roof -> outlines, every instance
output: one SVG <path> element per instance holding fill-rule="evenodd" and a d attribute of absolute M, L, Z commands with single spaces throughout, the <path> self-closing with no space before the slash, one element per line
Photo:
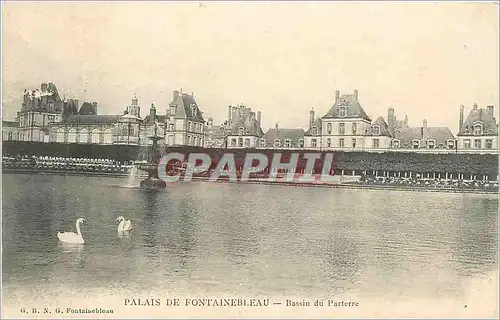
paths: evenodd
<path fill-rule="evenodd" d="M 368 132 L 369 135 L 376 136 L 387 136 L 391 137 L 391 134 L 389 130 L 388 125 L 384 119 L 383 117 L 379 117 L 372 123 L 371 128 L 371 132 Z M 377 124 L 378 125 L 380 129 L 379 130 L 378 135 L 375 128 Z"/>
<path fill-rule="evenodd" d="M 336 100 L 334 104 L 323 118 L 337 118 L 341 119 L 360 118 L 364 119 L 368 121 L 372 121 L 365 112 L 359 102 L 356 94 L 344 94 Z M 346 108 L 345 116 L 341 117 L 339 114 L 339 107 L 345 106 Z"/>
<path fill-rule="evenodd" d="M 159 122 L 165 122 L 167 118 L 167 116 L 165 115 L 156 115 L 156 121 Z M 150 115 L 146 115 L 144 119 L 145 122 L 150 122 Z"/>
<path fill-rule="evenodd" d="M 88 102 L 84 102 L 81 106 L 79 110 L 79 114 L 82 115 L 97 115 L 97 111 L 93 104 L 92 104 Z"/>
<path fill-rule="evenodd" d="M 18 123 L 19 122 L 15 121 L 2 120 L 2 126 L 5 127 L 18 127 Z"/>
<path fill-rule="evenodd" d="M 309 136 L 316 135 L 314 136 L 321 135 L 322 131 L 322 119 L 320 118 L 316 118 L 312 125 L 305 133 L 306 136 Z M 313 130 L 311 129 L 314 127 L 316 127 L 317 131 L 316 130 L 316 134 L 313 134 Z"/>
<path fill-rule="evenodd" d="M 483 128 L 482 135 L 486 135 L 489 136 L 494 135 L 498 135 L 498 126 L 494 117 L 493 107 L 489 107 L 490 109 L 481 108 L 477 110 L 477 104 L 468 115 L 459 131 L 458 136 L 465 136 L 472 135 L 474 131 L 474 124 L 479 123 L 483 123 Z"/>
<path fill-rule="evenodd" d="M 267 143 L 272 143 L 275 139 L 279 139 L 280 141 L 284 141 L 285 139 L 289 139 L 292 143 L 294 142 L 298 143 L 299 140 L 304 138 L 305 132 L 303 129 L 273 128 L 275 129 L 269 129 L 262 138 L 265 139 Z"/>
<path fill-rule="evenodd" d="M 454 140 L 455 138 L 449 128 L 445 127 L 408 127 L 402 129 L 399 134 L 396 134 L 396 138 L 400 140 L 400 148 L 412 148 L 412 140 L 417 140 L 421 141 L 421 147 L 426 147 L 427 140 L 435 140 L 435 147 L 445 147 L 448 140 Z"/>
<path fill-rule="evenodd" d="M 193 96 L 185 93 L 182 93 L 175 95 L 175 99 L 168 106 L 176 106 L 176 112 L 174 116 L 177 118 L 185 118 L 189 120 L 199 121 L 202 122 L 206 122 L 203 118 L 202 113 L 197 104 Z"/>
<path fill-rule="evenodd" d="M 224 139 L 226 135 L 225 132 L 225 126 L 221 125 L 219 126 L 213 126 L 205 131 L 207 136 L 207 138 L 214 139 Z"/>
<path fill-rule="evenodd" d="M 240 128 L 244 128 L 244 135 L 248 135 L 262 137 L 264 133 L 259 123 L 255 117 L 255 113 L 249 108 L 241 105 L 238 107 L 234 107 L 232 113 L 231 120 L 228 126 L 228 133 L 235 135 L 239 135 L 240 131 Z"/>
<path fill-rule="evenodd" d="M 58 123 L 54 123 L 55 125 L 74 124 L 92 124 L 113 123 L 117 123 L 122 117 L 122 115 L 70 115 L 64 118 L 62 122 Z"/>

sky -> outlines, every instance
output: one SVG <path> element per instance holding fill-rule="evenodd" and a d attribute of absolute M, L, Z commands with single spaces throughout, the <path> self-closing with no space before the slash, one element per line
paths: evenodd
<path fill-rule="evenodd" d="M 148 113 L 151 102 L 156 105 L 159 114 L 164 114 L 174 90 L 182 89 L 185 93 L 193 93 L 206 119 L 213 117 L 215 125 L 227 120 L 227 106 L 241 104 L 261 112 L 264 131 L 277 125 L 282 128 L 307 128 L 310 109 L 314 108 L 317 116 L 323 116 L 333 104 L 335 89 L 348 94 L 358 89 L 360 102 L 367 114 L 375 120 L 379 115 L 387 119 L 387 108 L 394 107 L 397 119 L 403 119 L 407 114 L 411 126 L 420 126 L 425 118 L 430 126 L 447 126 L 456 134 L 458 127 L 460 105 L 465 105 L 466 115 L 475 102 L 481 107 L 493 104 L 498 114 L 499 64 L 498 5 L 494 3 L 475 3 L 301 2 L 157 2 L 48 2 L 42 3 L 2 2 L 2 118 L 12 120 L 20 108 L 23 90 L 39 88 L 41 82 L 53 82 L 64 97 L 97 102 L 99 114 L 121 114 L 136 92 L 143 117 Z"/>

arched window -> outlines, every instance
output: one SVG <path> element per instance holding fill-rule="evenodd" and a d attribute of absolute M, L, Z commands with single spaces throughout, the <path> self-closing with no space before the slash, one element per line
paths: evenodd
<path fill-rule="evenodd" d="M 478 123 L 473 126 L 473 134 L 476 135 L 481 135 L 483 132 L 483 128 L 482 124 Z"/>
<path fill-rule="evenodd" d="M 280 147 L 280 139 L 275 139 L 274 142 L 274 147 Z"/>
<path fill-rule="evenodd" d="M 88 130 L 84 128 L 80 130 L 79 137 L 79 141 L 77 142 L 82 143 L 87 143 L 88 141 Z"/>
<path fill-rule="evenodd" d="M 57 130 L 56 137 L 56 142 L 60 143 L 64 143 L 65 141 L 65 130 L 62 128 L 61 128 Z"/>
<path fill-rule="evenodd" d="M 380 135 L 380 126 L 378 125 L 373 125 L 372 130 L 373 128 L 373 134 L 376 135 Z"/>
<path fill-rule="evenodd" d="M 68 143 L 76 143 L 77 136 L 76 134 L 76 130 L 73 128 L 71 128 L 68 132 Z"/>
<path fill-rule="evenodd" d="M 260 145 L 261 147 L 265 147 L 266 145 L 266 140 L 264 139 L 260 139 Z"/>
<path fill-rule="evenodd" d="M 299 142 L 299 146 L 298 144 L 299 148 L 303 148 L 304 146 L 304 139 L 300 139 Z"/>
<path fill-rule="evenodd" d="M 91 140 L 93 144 L 99 144 L 100 140 L 99 142 L 100 138 L 99 140 L 100 133 L 99 129 L 95 128 L 92 132 Z"/>
<path fill-rule="evenodd" d="M 112 144 L 112 132 L 109 128 L 104 131 L 103 138 L 104 144 Z"/>

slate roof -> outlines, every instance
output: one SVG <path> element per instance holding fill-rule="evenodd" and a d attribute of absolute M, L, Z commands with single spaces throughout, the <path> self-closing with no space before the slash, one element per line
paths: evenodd
<path fill-rule="evenodd" d="M 366 120 L 371 122 L 371 120 L 365 112 L 358 100 L 355 94 L 343 94 L 336 100 L 334 104 L 327 113 L 321 118 L 336 118 L 340 119 L 361 118 Z M 339 117 L 339 106 L 346 106 L 346 112 L 344 117 Z"/>
<path fill-rule="evenodd" d="M 408 128 L 403 128 L 399 134 L 396 134 L 396 138 L 400 140 L 400 148 L 412 148 L 412 141 L 416 139 L 417 140 L 421 141 L 421 147 L 427 147 L 427 140 L 435 140 L 435 148 L 446 147 L 448 140 L 456 140 L 449 128 L 445 127 L 406 127 Z"/>
<path fill-rule="evenodd" d="M 313 136 L 313 135 L 312 131 L 313 133 L 312 127 L 316 127 L 317 129 L 316 133 L 314 136 L 318 136 L 321 135 L 322 131 L 322 119 L 320 118 L 316 118 L 316 120 L 314 121 L 312 126 L 306 131 L 304 135 L 309 136 Z"/>
<path fill-rule="evenodd" d="M 81 106 L 78 113 L 81 115 L 97 115 L 97 111 L 92 104 L 88 102 L 84 102 Z"/>
<path fill-rule="evenodd" d="M 156 121 L 159 122 L 165 122 L 167 118 L 167 116 L 165 115 L 156 115 Z M 146 115 L 144 119 L 145 122 L 150 122 L 150 115 Z"/>
<path fill-rule="evenodd" d="M 188 94 L 183 93 L 179 93 L 176 98 L 168 106 L 176 106 L 176 112 L 174 116 L 177 118 L 184 118 L 188 120 L 192 120 L 196 121 L 205 122 L 203 118 L 202 113 L 197 104 L 193 96 Z M 192 105 L 195 108 L 191 108 Z"/>
<path fill-rule="evenodd" d="M 498 135 L 498 125 L 494 116 L 493 110 L 489 110 L 484 108 L 479 108 L 481 109 L 473 108 L 465 120 L 457 135 L 460 136 L 466 136 L 473 135 L 473 131 L 474 124 L 479 122 L 483 124 L 483 135 L 490 136 L 494 135 Z"/>
<path fill-rule="evenodd" d="M 230 135 L 239 135 L 239 130 L 242 126 L 244 129 L 244 135 L 248 135 L 262 137 L 264 133 L 255 117 L 255 113 L 251 109 L 241 105 L 234 111 L 228 127 Z"/>
<path fill-rule="evenodd" d="M 77 124 L 99 124 L 114 123 L 119 122 L 123 115 L 70 115 L 64 118 L 62 122 L 58 123 L 53 123 L 54 125 Z"/>
<path fill-rule="evenodd" d="M 216 125 L 211 128 L 212 129 L 207 129 L 206 133 L 208 138 L 213 139 L 223 139 L 226 137 L 225 130 L 225 126 L 216 126 Z"/>
<path fill-rule="evenodd" d="M 383 117 L 378 117 L 372 124 L 371 128 L 371 132 L 369 132 L 367 133 L 373 136 L 387 136 L 391 137 L 391 133 L 390 133 L 388 125 L 384 119 Z M 376 125 L 378 125 L 380 129 L 379 132 L 379 134 L 376 134 L 375 124 Z"/>
<path fill-rule="evenodd" d="M 292 146 L 298 146 L 298 141 L 304 138 L 305 133 L 303 129 L 298 129 L 276 128 L 274 129 L 269 129 L 262 138 L 266 140 L 266 144 L 273 144 L 275 139 L 279 139 L 282 145 L 286 139 L 290 139 Z"/>

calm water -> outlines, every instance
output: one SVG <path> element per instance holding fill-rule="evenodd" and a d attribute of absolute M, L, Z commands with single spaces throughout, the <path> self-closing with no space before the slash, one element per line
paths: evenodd
<path fill-rule="evenodd" d="M 45 175 L 5 174 L 3 178 L 3 270 L 4 302 L 20 299 L 28 292 L 32 298 L 45 299 L 54 298 L 75 287 L 83 294 L 101 288 L 112 294 L 129 294 L 159 292 L 253 295 L 333 296 L 349 294 L 371 297 L 439 298 L 453 296 L 459 299 L 465 295 L 463 283 L 469 279 L 490 273 L 497 268 L 497 221 L 498 197 L 490 195 L 400 192 L 199 183 L 178 183 L 165 192 L 152 193 L 135 188 L 125 188 L 126 179 Z M 75 231 L 75 219 L 85 217 L 82 232 L 86 242 L 83 247 L 61 246 L 56 235 L 58 231 Z M 116 218 L 121 215 L 132 220 L 133 230 L 125 237 L 118 237 Z"/>

